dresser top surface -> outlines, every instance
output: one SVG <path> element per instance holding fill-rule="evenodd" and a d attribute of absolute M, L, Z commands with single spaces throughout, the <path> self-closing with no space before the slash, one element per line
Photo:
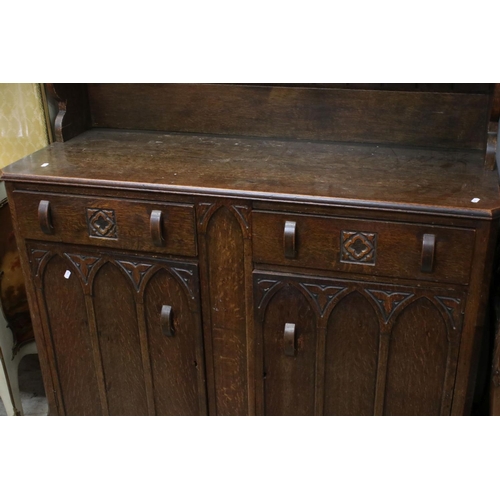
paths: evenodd
<path fill-rule="evenodd" d="M 200 194 L 293 202 L 315 203 L 338 206 L 350 206 L 488 218 L 500 215 L 500 199 L 497 172 L 483 169 L 483 155 L 480 151 L 460 150 L 442 150 L 362 144 L 272 140 L 267 139 L 100 129 L 92 129 L 65 143 L 55 143 L 5 168 L 1 180 L 79 186 L 98 186 L 128 189 Z"/>

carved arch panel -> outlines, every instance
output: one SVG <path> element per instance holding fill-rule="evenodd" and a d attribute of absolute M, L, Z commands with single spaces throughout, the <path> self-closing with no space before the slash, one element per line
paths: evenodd
<path fill-rule="evenodd" d="M 366 297 L 356 290 L 344 296 L 332 311 L 329 317 L 326 330 L 324 402 L 324 415 L 373 415 L 374 411 L 379 344 L 380 326 L 375 310 Z"/>
<path fill-rule="evenodd" d="M 414 394 L 418 398 L 440 398 L 438 413 L 449 414 L 451 407 L 453 384 L 457 363 L 465 301 L 465 291 L 452 291 L 430 286 L 425 288 L 369 282 L 323 278 L 255 271 L 254 278 L 255 311 L 257 325 L 262 324 L 270 306 L 286 289 L 299 291 L 315 316 L 317 337 L 316 378 L 316 413 L 352 415 L 383 414 L 386 407 L 392 413 L 393 397 L 403 402 Z M 419 367 L 419 348 L 439 365 L 440 388 L 429 388 L 427 395 L 419 395 L 419 378 L 427 377 L 426 368 Z M 258 366 L 264 356 L 263 347 L 258 345 L 257 356 Z M 395 389 L 395 384 L 404 382 L 408 388 Z M 281 322 L 285 322 L 286 308 L 283 304 Z M 412 411 L 428 412 L 432 410 L 414 407 Z M 409 365 L 405 378 L 402 374 L 404 365 Z M 421 333 L 430 328 L 428 338 Z"/>
<path fill-rule="evenodd" d="M 103 368 L 105 386 L 110 415 L 148 415 L 144 375 L 141 354 L 141 349 L 136 308 L 135 292 L 131 283 L 117 265 L 108 262 L 100 268 L 95 277 L 93 285 L 93 302 Z"/>
<path fill-rule="evenodd" d="M 190 306 L 190 297 L 183 286 L 163 267 L 152 275 L 144 290 L 144 310 L 147 334 L 148 347 L 154 391 L 154 406 L 157 415 L 197 415 L 206 413 L 206 399 L 202 334 L 197 314 L 192 312 Z M 160 317 L 163 305 L 170 305 L 172 313 L 171 323 L 172 336 L 166 336 L 162 329 Z"/>
<path fill-rule="evenodd" d="M 198 267 L 195 263 L 138 257 L 124 253 L 101 253 L 97 250 L 77 246 L 38 243 L 28 247 L 33 274 L 37 283 L 37 290 L 47 312 L 47 319 L 44 329 L 53 353 L 54 371 L 59 369 L 61 385 L 57 389 L 62 407 L 64 394 L 89 391 L 89 396 L 78 399 L 84 402 L 81 408 L 66 408 L 66 414 L 154 414 L 156 402 L 160 413 L 175 414 L 193 414 L 186 403 L 174 399 L 182 393 L 180 385 L 171 395 L 170 411 L 162 405 L 162 387 L 169 388 L 159 383 L 160 393 L 156 396 L 152 378 L 165 377 L 159 365 L 153 365 L 150 360 L 150 347 L 157 349 L 152 354 L 153 363 L 155 353 L 162 352 L 148 334 L 158 327 L 160 320 L 159 314 L 152 313 L 150 307 L 153 287 L 157 292 L 157 299 L 165 303 L 171 302 L 176 329 L 185 333 L 179 339 L 190 346 L 186 356 L 194 366 L 196 377 L 192 390 L 196 395 L 196 401 L 190 400 L 196 407 L 195 414 L 206 414 L 206 401 L 203 350 L 200 319 Z M 80 357 L 83 367 L 73 362 L 73 368 L 82 374 L 80 379 L 70 376 L 72 367 L 64 364 L 64 351 L 71 337 L 65 331 L 68 324 L 77 349 L 80 341 L 84 343 Z M 51 325 L 48 316 L 53 313 L 54 303 L 59 307 L 57 325 L 64 324 L 64 332 L 53 342 L 59 331 Z M 75 388 L 79 379 L 84 385 L 84 389 Z M 92 381 L 86 379 L 86 369 L 93 376 Z M 85 324 L 81 329 L 75 323 Z M 184 377 L 190 384 L 193 379 Z M 66 297 L 62 290 L 69 290 Z M 50 275 L 52 281 L 43 278 Z M 45 307 L 45 299 L 50 307 Z"/>
<path fill-rule="evenodd" d="M 247 415 L 249 411 L 248 382 L 248 334 L 246 283 L 245 238 L 241 223 L 230 206 L 216 205 L 203 220 L 206 225 L 204 240 L 206 251 L 206 259 L 204 267 L 208 284 L 206 310 L 206 343 L 210 345 L 211 360 L 207 361 L 211 368 L 212 388 L 212 412 L 221 415 Z"/>
<path fill-rule="evenodd" d="M 233 200 L 220 200 L 216 201 L 198 202 L 197 209 L 198 226 L 201 234 L 205 234 L 207 230 L 212 218 L 217 211 L 221 209 L 225 209 L 232 213 L 239 224 L 243 235 L 246 238 L 250 238 L 251 234 L 251 206 L 242 202 L 238 202 Z"/>
<path fill-rule="evenodd" d="M 385 393 L 384 415 L 440 415 L 446 399 L 451 399 L 451 394 L 446 393 L 446 384 L 447 366 L 450 362 L 450 342 L 448 338 L 448 327 L 436 305 L 424 296 L 406 307 L 399 317 L 392 330 L 391 335 L 387 367 L 387 379 Z"/>
<path fill-rule="evenodd" d="M 317 341 L 317 330 L 315 312 L 303 293 L 296 288 L 287 284 L 273 295 L 262 314 L 261 333 L 260 339 L 263 351 L 264 411 L 265 415 L 311 415 L 315 413 L 315 372 Z M 287 324 L 293 325 L 292 338 L 287 340 L 285 330 Z M 292 343 L 291 350 L 287 348 L 287 341 Z"/>
<path fill-rule="evenodd" d="M 89 332 L 89 323 L 86 312 L 85 298 L 78 275 L 74 273 L 69 276 L 65 277 L 68 266 L 66 259 L 61 256 L 47 253 L 45 255 L 44 266 L 39 270 L 40 280 L 44 293 L 39 292 L 39 300 L 45 304 L 48 326 L 50 331 L 49 340 L 54 356 L 65 414 L 74 416 L 93 415 L 101 415 L 103 410 L 100 403 L 98 385 L 93 355 L 93 348 Z"/>

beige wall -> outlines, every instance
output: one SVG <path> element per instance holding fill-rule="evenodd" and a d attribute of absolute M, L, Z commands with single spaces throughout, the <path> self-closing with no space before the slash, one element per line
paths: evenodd
<path fill-rule="evenodd" d="M 0 169 L 19 159 L 36 151 L 46 146 L 48 142 L 44 110 L 41 97 L 41 88 L 39 84 L 27 83 L 29 84 L 0 84 Z"/>

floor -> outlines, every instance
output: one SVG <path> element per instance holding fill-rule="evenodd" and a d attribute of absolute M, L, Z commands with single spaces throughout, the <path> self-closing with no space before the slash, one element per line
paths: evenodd
<path fill-rule="evenodd" d="M 21 392 L 21 396 L 24 413 L 27 416 L 46 416 L 48 412 L 48 406 L 43 384 L 39 361 L 37 354 L 25 356 L 21 361 L 19 368 L 19 383 Z M 0 399 L 0 416 L 6 416 L 5 408 L 2 401 Z"/>

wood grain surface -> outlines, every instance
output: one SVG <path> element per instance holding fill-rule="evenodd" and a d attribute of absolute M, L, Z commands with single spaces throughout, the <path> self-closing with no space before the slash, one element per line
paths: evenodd
<path fill-rule="evenodd" d="M 107 187 L 175 193 L 209 194 L 253 199 L 379 208 L 438 214 L 448 213 L 472 217 L 489 218 L 500 210 L 497 173 L 483 169 L 483 153 L 470 151 L 453 151 L 354 144 L 280 141 L 271 140 L 104 130 L 91 130 L 64 144 L 56 143 L 5 168 L 1 179 L 64 185 Z M 470 201 L 475 198 L 480 198 L 476 204 Z"/>
<path fill-rule="evenodd" d="M 273 137 L 296 139 L 403 144 L 427 147 L 431 146 L 484 149 L 484 130 L 488 115 L 488 95 L 433 92 L 418 92 L 314 88 L 275 86 L 174 84 L 133 85 L 129 84 L 89 84 L 88 89 L 93 126 L 113 128 Z"/>
<path fill-rule="evenodd" d="M 375 387 L 379 345 L 379 333 L 380 327 L 375 311 L 367 299 L 358 293 L 354 292 L 343 299 L 336 307 L 329 318 L 326 343 L 325 378 L 325 415 L 374 415 Z"/>
<path fill-rule="evenodd" d="M 385 415 L 440 415 L 443 396 L 448 349 L 447 328 L 437 309 L 425 299 L 421 299 L 409 306 L 401 315 L 393 330 L 389 354 L 385 406 Z M 412 394 L 411 398 L 405 398 L 403 394 Z"/>
<path fill-rule="evenodd" d="M 94 300 L 97 325 L 110 415 L 148 415 L 145 386 L 134 296 L 130 284 L 115 265 L 107 263 L 98 271 L 94 283 Z"/>
<path fill-rule="evenodd" d="M 274 296 L 268 306 L 262 327 L 264 352 L 264 376 L 265 397 L 264 406 L 266 415 L 314 415 L 315 390 L 316 327 L 314 314 L 306 300 L 295 288 L 284 288 Z M 285 352 L 284 331 L 286 323 L 294 323 L 296 336 L 295 356 L 288 356 Z"/>
<path fill-rule="evenodd" d="M 64 404 L 65 415 L 81 416 L 88 415 L 100 415 L 102 411 L 99 396 L 96 373 L 93 359 L 91 339 L 89 333 L 89 326 L 86 313 L 85 298 L 77 275 L 71 272 L 68 278 L 64 277 L 69 266 L 60 256 L 54 256 L 45 269 L 43 283 L 45 300 L 50 327 L 51 337 Z"/>
<path fill-rule="evenodd" d="M 200 410 L 198 400 L 198 392 L 204 393 L 204 387 L 198 387 L 198 370 L 203 370 L 203 361 L 198 357 L 196 344 L 200 342 L 201 331 L 197 331 L 197 324 L 190 309 L 186 293 L 172 276 L 162 269 L 150 280 L 144 293 L 144 298 L 151 365 L 153 378 L 156 415 L 200 415 Z M 161 330 L 159 318 L 162 306 L 167 304 L 172 307 L 173 337 L 166 337 Z"/>
<path fill-rule="evenodd" d="M 269 212 L 253 211 L 253 244 L 254 262 L 314 269 L 329 269 L 343 272 L 392 277 L 410 278 L 428 281 L 436 281 L 467 284 L 469 279 L 475 240 L 475 232 L 470 229 L 451 228 L 429 225 L 406 224 L 389 222 L 310 216 L 286 212 Z M 374 234 L 373 259 L 368 263 L 354 259 L 347 261 L 342 257 L 346 244 L 342 235 L 343 231 L 352 234 Z M 431 273 L 422 271 L 422 259 L 423 237 L 427 232 L 436 236 L 435 262 Z M 284 226 L 287 221 L 296 221 L 296 245 L 297 253 L 294 258 L 287 258 L 283 250 L 283 238 Z M 364 248 L 361 239 L 358 243 Z"/>
<path fill-rule="evenodd" d="M 194 206 L 186 204 L 176 204 L 146 203 L 115 199 L 93 197 L 58 195 L 51 193 L 40 193 L 22 192 L 17 195 L 18 204 L 24 215 L 20 223 L 20 229 L 23 236 L 31 235 L 40 240 L 135 250 L 176 255 L 195 256 L 197 253 L 195 227 Z M 166 239 L 162 246 L 157 246 L 150 232 L 150 221 L 151 213 L 156 210 L 162 213 L 161 229 Z M 50 205 L 50 216 L 53 228 L 50 234 L 45 233 L 38 218 L 38 207 L 41 200 L 48 201 Z M 101 236 L 95 229 L 102 211 L 105 218 L 104 223 L 114 227 L 106 234 Z"/>
<path fill-rule="evenodd" d="M 234 216 L 227 208 L 222 207 L 213 215 L 208 223 L 206 236 L 210 302 L 211 326 L 211 340 L 216 398 L 215 403 L 217 415 L 244 415 L 248 413 L 247 380 L 247 354 L 244 245 L 241 228 Z"/>

